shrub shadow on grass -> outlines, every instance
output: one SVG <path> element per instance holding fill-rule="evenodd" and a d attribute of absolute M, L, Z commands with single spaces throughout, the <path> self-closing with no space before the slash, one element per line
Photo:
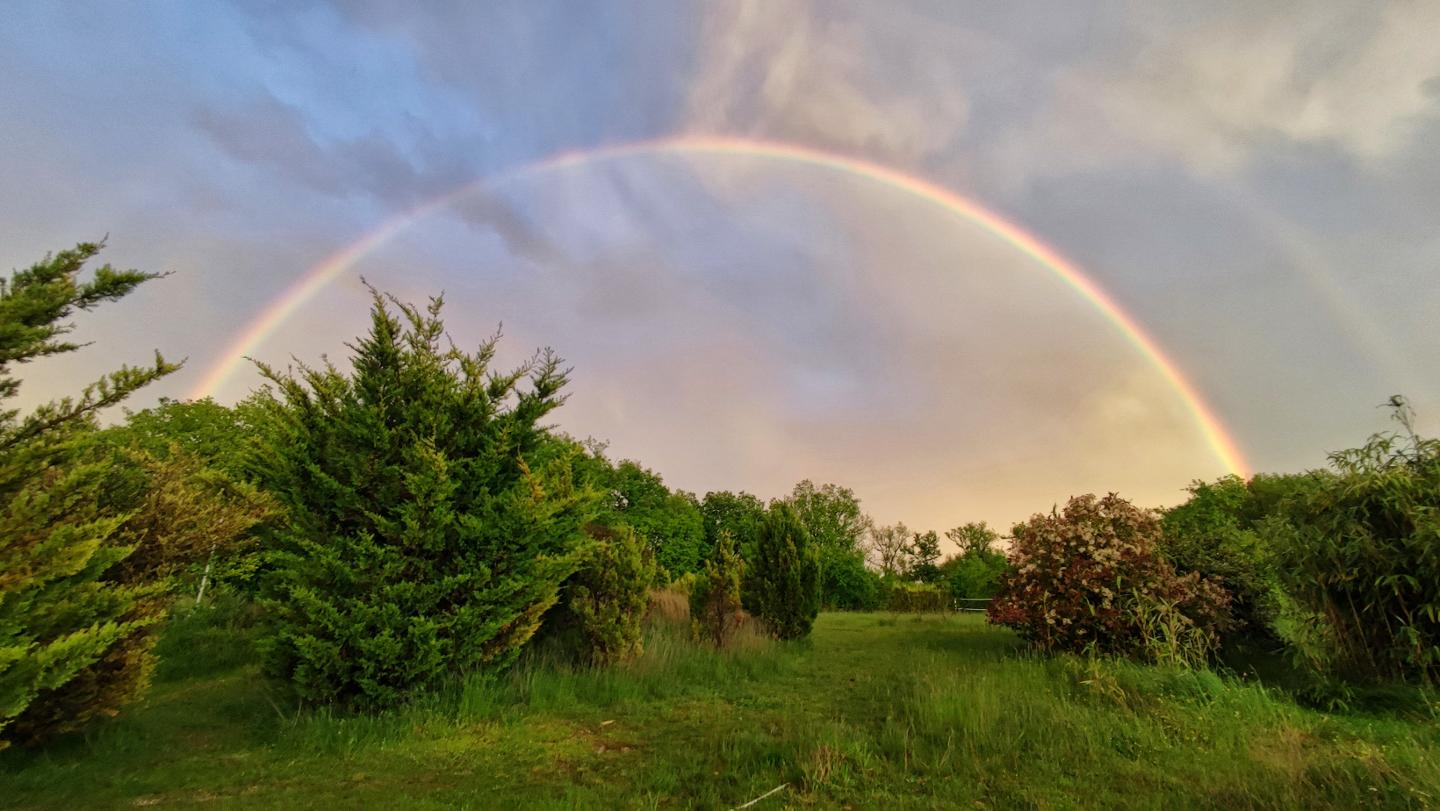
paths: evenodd
<path fill-rule="evenodd" d="M 1015 656 L 1025 650 L 1024 643 L 1010 630 L 990 625 L 979 614 L 953 614 L 949 615 L 933 615 L 934 631 L 925 633 L 918 641 L 925 649 L 961 657 L 968 661 L 997 661 Z"/>

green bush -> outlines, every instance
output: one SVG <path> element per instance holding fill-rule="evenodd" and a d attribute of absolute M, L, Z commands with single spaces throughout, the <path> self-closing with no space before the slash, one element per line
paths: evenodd
<path fill-rule="evenodd" d="M 1269 550 L 1257 531 L 1252 496 L 1245 481 L 1236 476 L 1228 476 L 1212 483 L 1196 482 L 1189 488 L 1190 498 L 1184 503 L 1165 512 L 1162 519 L 1161 553 L 1182 574 L 1195 573 L 1221 585 L 1232 596 L 1231 611 L 1235 621 L 1234 632 L 1247 637 L 1265 639 L 1271 638 L 1280 603 L 1275 565 Z"/>
<path fill-rule="evenodd" d="M 656 566 L 653 553 L 634 531 L 627 527 L 601 533 L 568 585 L 568 606 L 577 619 L 586 643 L 585 659 L 596 666 L 606 666 L 637 656 L 643 649 L 643 623 L 648 605 L 649 590 L 655 578 Z"/>
<path fill-rule="evenodd" d="M 125 368 L 86 388 L 79 396 L 44 405 L 21 419 L 15 410 L 0 410 L 0 749 L 11 742 L 34 743 L 111 715 L 143 691 L 153 667 L 154 629 L 166 609 L 158 584 L 117 582 L 113 575 L 132 550 L 116 540 L 127 516 L 106 509 L 113 466 L 86 451 L 97 413 L 124 400 L 129 394 L 177 368 L 157 356 L 153 368 Z M 80 348 L 64 339 L 72 327 L 62 322 L 76 309 L 84 310 L 121 298 L 153 275 L 101 266 L 88 282 L 77 281 L 84 264 L 99 251 L 100 245 L 83 244 L 48 258 L 0 282 L 0 403 L 15 397 L 21 382 L 10 374 L 13 365 Z"/>
<path fill-rule="evenodd" d="M 717 537 L 710 559 L 706 562 L 703 576 L 695 578 L 690 585 L 689 604 L 693 637 L 706 641 L 718 648 L 726 647 L 743 621 L 741 591 L 745 565 L 731 535 L 722 530 Z"/>
<path fill-rule="evenodd" d="M 990 621 L 1010 627 L 1041 651 L 1096 652 L 1156 661 L 1197 664 L 1213 652 L 1228 622 L 1228 595 L 1217 585 L 1194 574 L 1181 578 L 1157 552 L 1161 524 L 1155 515 L 1111 494 L 1102 499 L 1091 495 L 1071 498 L 1063 512 L 1039 515 L 1014 527 L 1010 559 L 1015 568 L 1002 579 L 1000 590 L 988 609 Z"/>
<path fill-rule="evenodd" d="M 880 575 L 866 566 L 863 552 L 857 550 L 847 554 L 824 554 L 820 555 L 822 590 L 822 604 L 827 609 L 868 611 L 877 609 L 881 606 Z"/>
<path fill-rule="evenodd" d="M 700 505 L 707 549 L 713 549 L 722 534 L 728 533 L 737 547 L 742 550 L 754 545 L 764 518 L 765 506 L 756 496 L 746 492 L 713 491 L 706 494 Z"/>
<path fill-rule="evenodd" d="M 276 394 L 260 404 L 265 437 L 263 453 L 254 460 L 254 473 L 277 496 L 288 514 L 275 534 L 276 546 L 265 602 L 271 620 L 261 644 L 268 672 L 289 681 L 302 699 L 361 707 L 385 706 L 464 672 L 504 667 L 513 661 L 557 598 L 560 586 L 580 565 L 586 544 L 582 529 L 593 513 L 597 495 L 573 481 L 571 448 L 550 438 L 540 422 L 561 403 L 567 374 L 548 352 L 510 373 L 491 370 L 497 337 L 469 355 L 447 343 L 437 297 L 425 311 L 373 294 L 371 331 L 355 345 L 349 377 L 331 365 L 287 375 L 261 366 Z"/>
<path fill-rule="evenodd" d="M 692 592 L 696 584 L 704 575 L 703 567 L 701 572 L 690 572 L 680 576 L 671 580 L 662 587 L 665 589 L 670 590 L 688 597 Z"/>
<path fill-rule="evenodd" d="M 611 526 L 626 525 L 632 527 L 649 545 L 666 580 L 699 570 L 706 548 L 704 521 L 698 502 L 692 494 L 682 491 L 671 491 L 658 474 L 631 460 L 622 461 L 611 469 L 603 458 L 602 486 L 609 497 L 604 518 Z"/>
<path fill-rule="evenodd" d="M 986 550 L 982 551 L 971 551 L 949 560 L 941 567 L 943 580 L 951 595 L 955 600 L 968 599 L 975 600 L 992 598 L 998 593 L 1001 580 L 1011 568 L 1007 557 L 1001 552 Z"/>
<path fill-rule="evenodd" d="M 127 411 L 124 423 L 103 430 L 98 439 L 119 449 L 138 449 L 158 458 L 167 458 L 175 447 L 200 460 L 207 466 L 237 476 L 243 473 L 249 447 L 254 438 L 253 406 L 246 401 L 229 408 L 209 398 L 186 401 L 161 398 L 158 405 L 138 411 Z"/>
<path fill-rule="evenodd" d="M 92 437 L 96 452 L 111 454 L 115 479 L 108 493 L 114 510 L 132 514 L 119 534 L 122 542 L 136 549 L 121 567 L 128 570 L 147 569 L 194 594 L 199 583 L 254 593 L 262 558 L 262 536 L 279 509 L 272 498 L 251 481 L 245 471 L 246 457 L 256 436 L 253 404 L 247 402 L 231 408 L 207 399 L 183 402 L 162 398 L 158 406 L 127 414 L 125 422 L 102 430 Z"/>
<path fill-rule="evenodd" d="M 755 559 L 751 566 L 753 576 L 745 583 L 751 590 L 756 614 L 772 635 L 779 639 L 795 639 L 807 636 L 819 609 L 819 565 L 815 551 L 810 544 L 808 534 L 792 508 L 786 502 L 776 502 L 767 513 L 757 540 Z"/>
<path fill-rule="evenodd" d="M 947 589 L 933 583 L 894 581 L 886 588 L 884 608 L 889 611 L 911 613 L 937 613 L 951 610 L 953 598 Z"/>
<path fill-rule="evenodd" d="M 117 542 L 133 550 L 109 575 L 122 582 L 164 582 L 170 589 L 195 594 L 200 584 L 248 588 L 260 564 L 259 540 L 255 529 L 278 516 L 276 501 L 254 485 L 201 461 L 198 457 L 174 444 L 161 456 L 137 446 L 110 449 L 109 443 L 96 443 L 111 477 L 104 498 L 105 508 L 128 517 L 114 535 Z"/>
<path fill-rule="evenodd" d="M 1363 447 L 1331 454 L 1332 473 L 1314 477 L 1310 486 L 1291 495 L 1279 516 L 1264 525 L 1265 536 L 1274 545 L 1277 574 L 1296 611 L 1288 627 L 1288 640 L 1315 671 L 1357 681 L 1407 681 L 1432 685 L 1440 683 L 1440 440 L 1421 438 L 1413 432 L 1403 399 L 1395 398 L 1396 415 L 1406 430 L 1373 436 Z"/>

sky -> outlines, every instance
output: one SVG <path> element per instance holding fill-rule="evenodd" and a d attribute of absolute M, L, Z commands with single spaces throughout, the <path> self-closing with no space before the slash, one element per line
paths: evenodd
<path fill-rule="evenodd" d="M 1380 403 L 1401 392 L 1415 404 L 1423 430 L 1440 431 L 1440 42 L 1440 4 L 1431 2 L 1179 3 L 772 0 L 717 2 L 45 2 L 10 0 L 0 16 L 0 270 L 26 267 L 49 251 L 108 236 L 105 261 L 171 275 L 78 320 L 86 351 L 23 369 L 22 407 L 64 395 L 121 363 L 145 363 L 155 349 L 186 364 L 130 405 L 208 394 L 233 403 L 260 383 L 248 361 L 219 376 L 237 351 L 268 363 L 341 361 L 367 321 L 364 280 L 413 301 L 444 291 L 450 332 L 464 346 L 502 329 L 506 364 L 550 345 L 574 367 L 570 399 L 555 417 L 563 431 L 608 440 L 613 457 L 639 459 L 676 487 L 781 496 L 802 477 L 852 487 L 876 521 L 940 530 L 978 519 L 1003 527 L 1080 493 L 1117 491 L 1143 505 L 1176 504 L 1189 482 L 1229 471 L 1196 414 L 1207 409 L 1253 471 L 1304 471 L 1388 425 Z M 1161 362 L 1052 267 L 915 188 L 957 195 L 1063 258 L 1152 342 Z M 257 334 L 259 320 L 336 255 L 349 257 L 284 318 Z M 699 139 L 772 146 L 717 151 L 656 147 Z"/>

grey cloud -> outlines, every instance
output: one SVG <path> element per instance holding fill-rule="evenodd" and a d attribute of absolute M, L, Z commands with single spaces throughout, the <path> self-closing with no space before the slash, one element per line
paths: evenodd
<path fill-rule="evenodd" d="M 690 58 L 697 46 L 692 6 L 667 0 L 644 0 L 579 4 L 562 0 L 509 0 L 495 3 L 433 2 L 420 9 L 374 0 L 330 4 L 335 15 L 362 30 L 408 44 L 427 77 L 473 107 L 484 123 L 495 125 L 487 166 L 520 164 L 566 148 L 654 137 L 672 129 L 690 77 Z"/>
<path fill-rule="evenodd" d="M 341 198 L 360 196 L 375 200 L 397 214 L 476 183 L 476 171 L 450 152 L 432 136 L 422 133 L 419 138 L 420 165 L 405 156 L 403 148 L 375 133 L 324 145 L 306 128 L 303 111 L 267 95 L 237 108 L 206 107 L 195 113 L 195 127 L 233 160 L 263 168 L 281 182 L 296 183 L 320 193 Z M 470 225 L 497 233 L 516 254 L 543 261 L 555 258 L 558 249 L 523 213 L 499 196 L 478 187 L 471 193 L 458 197 L 446 209 Z"/>
<path fill-rule="evenodd" d="M 196 112 L 194 119 L 195 127 L 230 157 L 243 163 L 263 165 L 282 177 L 328 194 L 340 194 L 356 181 L 358 176 L 333 162 L 305 130 L 299 112 L 270 96 L 237 109 L 225 110 L 207 107 Z"/>
<path fill-rule="evenodd" d="M 914 164 L 949 144 L 965 129 L 969 112 L 965 89 L 943 59 L 931 59 L 926 49 L 881 48 L 863 16 L 838 3 L 777 3 L 737 0 L 707 6 L 704 42 L 684 124 L 688 130 L 701 133 L 736 132 L 860 153 L 904 165 Z"/>
<path fill-rule="evenodd" d="M 1261 149 L 1274 142 L 1333 144 L 1362 161 L 1384 162 L 1406 147 L 1416 134 L 1416 121 L 1436 111 L 1434 96 L 1425 92 L 1426 82 L 1440 70 L 1440 40 L 1430 34 L 1440 26 L 1440 5 L 1417 3 L 1367 4 L 1338 3 L 1287 9 L 1268 3 L 1195 14 L 1152 6 L 1138 9 L 1128 26 L 1133 48 L 1077 62 L 1056 75 L 1048 109 L 1010 133 L 1006 147 L 1031 175 L 1133 162 L 1136 146 L 1180 162 L 1199 174 L 1232 173 L 1246 169 Z"/>

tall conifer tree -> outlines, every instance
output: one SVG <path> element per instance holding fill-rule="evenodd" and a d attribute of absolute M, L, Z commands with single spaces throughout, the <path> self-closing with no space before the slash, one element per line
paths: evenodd
<path fill-rule="evenodd" d="M 268 668 L 291 681 L 304 699 L 365 707 L 395 704 L 413 689 L 435 685 L 451 674 L 510 663 L 557 599 L 558 586 L 577 568 L 585 549 L 582 527 L 594 509 L 595 494 L 574 482 L 569 458 L 540 422 L 561 403 L 567 372 L 548 350 L 513 372 L 492 371 L 498 335 L 470 355 L 453 347 L 444 334 L 439 297 L 423 310 L 374 293 L 370 332 L 353 347 L 353 372 L 347 375 L 330 364 L 292 374 L 261 367 L 277 392 L 268 405 L 266 453 L 254 460 L 255 472 L 289 508 L 268 601 L 275 621 L 265 644 Z"/>
<path fill-rule="evenodd" d="M 94 429 L 96 414 L 178 367 L 157 356 L 152 367 L 125 367 L 88 386 L 78 396 L 43 405 L 22 418 L 18 409 L 0 409 L 0 749 L 10 741 L 31 742 L 81 727 L 96 716 L 109 716 L 144 688 L 152 665 L 153 627 L 164 611 L 157 585 L 123 585 L 107 576 L 131 551 L 113 541 L 126 516 L 104 510 L 107 465 L 83 454 L 85 438 Z M 12 366 L 82 348 L 66 338 L 73 326 L 66 321 L 77 310 L 88 311 L 102 303 L 118 300 L 155 275 L 100 266 L 88 281 L 78 279 L 84 265 L 102 246 L 88 243 L 52 256 L 0 282 L 0 402 L 10 401 L 21 387 Z"/>
<path fill-rule="evenodd" d="M 747 582 L 754 591 L 753 600 L 755 611 L 774 636 L 781 639 L 797 639 L 809 634 L 820 605 L 819 562 L 807 531 L 790 505 L 785 502 L 776 502 L 771 506 L 761 526 L 757 543 L 755 560 L 750 568 L 752 575 Z"/>

